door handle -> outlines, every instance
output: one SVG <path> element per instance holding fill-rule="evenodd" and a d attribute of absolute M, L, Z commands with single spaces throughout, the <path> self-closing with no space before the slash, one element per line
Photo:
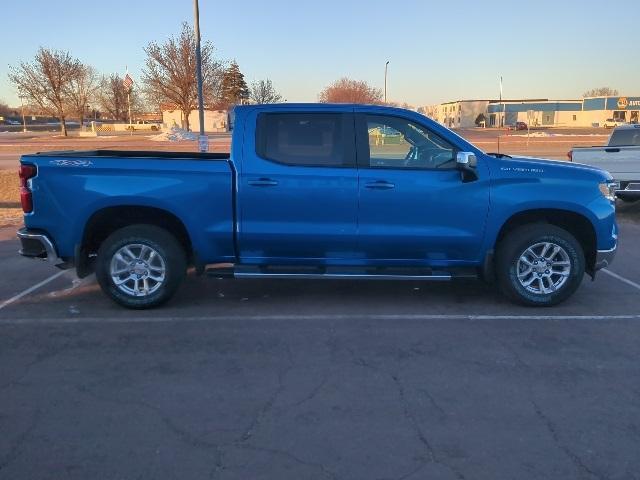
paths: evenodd
<path fill-rule="evenodd" d="M 605 148 L 605 152 L 610 153 L 615 153 L 620 152 L 620 149 L 618 148 Z"/>
<path fill-rule="evenodd" d="M 379 189 L 381 190 L 392 189 L 396 186 L 394 185 L 396 184 L 385 181 L 376 181 L 374 182 L 370 182 L 365 184 L 365 188 L 372 189 Z"/>
<path fill-rule="evenodd" d="M 247 185 L 264 187 L 273 186 L 277 186 L 278 182 L 274 180 L 267 178 L 261 178 L 254 180 L 249 180 Z"/>

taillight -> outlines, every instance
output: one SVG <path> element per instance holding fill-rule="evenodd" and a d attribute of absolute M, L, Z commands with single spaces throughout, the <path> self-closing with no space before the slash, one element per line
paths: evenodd
<path fill-rule="evenodd" d="M 31 164 L 22 164 L 19 169 L 20 187 L 20 193 L 21 205 L 24 213 L 31 213 L 33 209 L 32 192 L 30 188 L 28 180 L 36 176 L 37 172 L 36 166 Z"/>
<path fill-rule="evenodd" d="M 570 162 L 571 160 L 572 162 L 572 150 L 570 150 L 567 154 L 567 156 Z"/>

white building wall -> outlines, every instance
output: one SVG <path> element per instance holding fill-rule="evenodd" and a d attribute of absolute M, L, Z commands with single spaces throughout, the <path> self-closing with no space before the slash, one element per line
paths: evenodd
<path fill-rule="evenodd" d="M 459 118 L 460 120 L 456 126 L 460 128 L 469 128 L 476 127 L 476 120 L 480 114 L 485 115 L 485 122 L 488 122 L 487 113 L 488 101 L 463 101 L 465 102 L 458 102 L 461 107 Z"/>
<path fill-rule="evenodd" d="M 475 121 L 479 114 L 483 114 L 488 122 L 487 108 L 489 101 L 478 100 L 480 101 L 467 101 L 449 102 L 436 105 L 432 105 L 425 107 L 425 115 L 441 124 L 451 128 L 468 128 L 475 127 Z"/>
<path fill-rule="evenodd" d="M 206 132 L 224 132 L 228 131 L 228 115 L 226 110 L 205 110 L 204 114 L 204 126 Z M 184 115 L 180 110 L 165 110 L 162 112 L 163 118 L 163 128 L 169 128 L 176 127 L 185 128 Z M 199 119 L 199 115 L 198 110 L 192 110 L 189 116 L 189 124 L 190 130 L 196 132 L 200 130 Z"/>

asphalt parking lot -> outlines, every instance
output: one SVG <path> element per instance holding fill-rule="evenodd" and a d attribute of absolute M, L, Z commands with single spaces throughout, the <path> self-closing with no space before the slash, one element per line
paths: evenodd
<path fill-rule="evenodd" d="M 0 479 L 30 478 L 112 479 L 201 478 L 459 479 L 536 478 L 632 479 L 640 477 L 640 253 L 637 248 L 640 224 L 622 215 L 620 248 L 615 263 L 592 282 L 586 279 L 574 298 L 553 309 L 530 309 L 509 304 L 490 286 L 470 281 L 456 283 L 221 280 L 191 276 L 174 300 L 161 310 L 134 312 L 115 306 L 100 293 L 92 277 L 78 282 L 71 272 L 60 273 L 47 264 L 19 258 L 13 228 L 0 229 Z"/>

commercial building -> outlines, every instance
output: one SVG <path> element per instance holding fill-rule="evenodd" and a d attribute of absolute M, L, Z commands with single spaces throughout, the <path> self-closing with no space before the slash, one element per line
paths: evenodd
<path fill-rule="evenodd" d="M 638 123 L 640 119 L 640 97 L 612 96 L 590 97 L 577 100 L 521 99 L 493 100 L 460 100 L 427 107 L 424 110 L 429 117 L 450 128 L 467 128 L 476 126 L 499 127 L 513 125 L 517 122 L 524 122 L 531 126 L 560 127 L 572 127 L 601 126 L 605 120 L 610 119 L 627 122 Z"/>
<path fill-rule="evenodd" d="M 459 100 L 426 107 L 425 110 L 427 116 L 450 128 L 468 128 L 476 126 L 482 126 L 486 120 L 488 105 L 494 100 Z"/>
<path fill-rule="evenodd" d="M 494 101 L 489 104 L 487 110 L 489 127 L 501 127 L 513 125 L 517 122 L 523 122 L 531 126 L 583 126 L 581 117 L 582 107 L 582 100 L 544 100 L 512 100 Z"/>
<path fill-rule="evenodd" d="M 633 123 L 638 123 L 640 120 L 640 97 L 632 97 L 620 96 L 618 97 L 591 97 L 583 99 L 583 113 L 586 120 L 592 123 L 601 123 L 605 120 L 611 118 L 615 120 Z"/>

